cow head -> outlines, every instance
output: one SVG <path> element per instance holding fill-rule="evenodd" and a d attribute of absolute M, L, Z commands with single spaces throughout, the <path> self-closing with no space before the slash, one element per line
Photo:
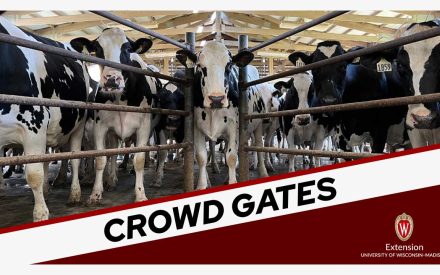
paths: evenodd
<path fill-rule="evenodd" d="M 314 91 L 313 78 L 311 74 L 307 72 L 304 73 L 295 74 L 288 82 L 284 82 L 280 81 L 275 84 L 277 89 L 283 90 L 287 90 L 286 99 L 289 98 L 288 100 L 294 104 L 288 107 L 300 110 L 310 108 L 310 103 L 314 95 Z M 307 54 L 300 52 L 295 52 L 289 55 L 289 59 L 294 66 L 298 67 L 306 65 L 312 62 L 311 58 Z M 301 114 L 295 116 L 292 122 L 293 126 L 304 126 L 308 125 L 311 121 L 311 114 Z"/>
<path fill-rule="evenodd" d="M 159 102 L 162 109 L 180 110 L 184 110 L 184 95 L 182 91 L 173 83 L 169 82 L 163 87 L 158 91 Z M 166 129 L 174 131 L 183 124 L 183 117 L 176 115 L 163 115 L 161 117 L 162 123 L 164 123 Z"/>
<path fill-rule="evenodd" d="M 223 43 L 215 41 L 208 41 L 197 55 L 187 50 L 179 50 L 176 55 L 176 57 L 184 66 L 188 66 L 187 61 L 190 60 L 195 63 L 196 71 L 195 79 L 200 80 L 200 83 L 196 83 L 196 85 L 201 85 L 202 94 L 204 99 L 202 104 L 206 108 L 225 108 L 229 106 L 228 95 L 228 91 L 230 87 L 232 79 L 238 77 L 233 74 L 234 64 L 240 67 L 243 67 L 249 64 L 253 60 L 253 55 L 251 52 L 243 51 L 233 57 L 229 51 Z"/>
<path fill-rule="evenodd" d="M 420 95 L 432 93 L 440 91 L 440 36 L 405 45 L 401 47 L 397 55 L 397 69 L 403 82 L 408 86 L 410 95 Z M 433 103 L 417 104 L 410 104 L 406 120 L 407 125 L 412 128 L 430 129 L 438 126 L 439 108 L 438 102 Z M 434 27 L 440 27 L 440 21 L 436 20 L 422 23 L 413 24 L 402 27 L 400 35 L 405 36 L 428 30 Z"/>
<path fill-rule="evenodd" d="M 321 67 L 312 70 L 314 86 L 316 95 L 316 100 L 315 105 L 320 106 L 329 105 L 341 103 L 343 92 L 345 88 L 345 79 L 347 64 L 347 62 L 339 62 L 337 63 Z M 345 52 L 340 43 L 336 41 L 326 41 L 318 43 L 317 47 L 311 57 L 311 62 L 316 62 L 328 59 L 332 57 L 344 54 Z"/>
<path fill-rule="evenodd" d="M 93 53 L 98 57 L 109 61 L 129 65 L 133 65 L 131 54 L 141 54 L 146 52 L 152 45 L 152 41 L 145 38 L 141 38 L 135 41 L 130 40 L 125 34 L 124 31 L 118 28 L 110 28 L 104 30 L 102 34 L 96 39 L 92 41 L 85 38 L 76 38 L 71 41 L 71 46 L 79 52 L 84 52 Z M 127 74 L 121 70 L 105 66 L 101 66 L 101 75 L 99 83 L 103 92 L 120 93 L 124 91 Z"/>

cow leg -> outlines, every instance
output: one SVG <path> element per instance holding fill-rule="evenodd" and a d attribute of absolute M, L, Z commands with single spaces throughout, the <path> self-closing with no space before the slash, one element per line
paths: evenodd
<path fill-rule="evenodd" d="M 235 123 L 228 128 L 228 136 L 229 138 L 227 143 L 226 152 L 226 162 L 228 166 L 229 184 L 238 182 L 237 181 L 236 176 L 236 169 L 238 157 L 237 153 L 238 149 L 238 140 L 236 127 Z M 263 165 L 264 167 L 264 162 Z"/>
<path fill-rule="evenodd" d="M 44 172 L 43 189 L 43 194 L 47 201 L 49 195 L 50 187 L 48 181 L 48 170 L 50 162 L 44 162 L 43 165 Z"/>
<path fill-rule="evenodd" d="M 274 172 L 275 170 L 273 166 L 273 162 L 272 155 L 269 153 L 265 153 L 265 164 L 267 171 Z M 273 145 L 273 136 L 271 135 L 266 135 L 264 141 L 264 147 L 272 147 Z"/>
<path fill-rule="evenodd" d="M 61 164 L 56 177 L 52 184 L 53 187 L 60 187 L 64 186 L 67 182 L 68 165 L 68 161 L 70 160 L 63 160 L 62 159 Z M 62 151 L 64 151 L 63 149 Z"/>
<path fill-rule="evenodd" d="M 289 150 L 290 149 L 295 149 L 296 147 L 294 137 L 293 129 L 290 129 L 286 138 L 287 140 Z M 288 171 L 290 172 L 294 172 L 295 170 L 295 155 L 291 154 L 288 155 L 289 164 Z"/>
<path fill-rule="evenodd" d="M 214 141 L 209 141 L 210 150 L 211 156 L 211 166 L 215 174 L 220 174 L 220 170 L 218 165 L 216 156 L 215 151 L 216 142 Z"/>
<path fill-rule="evenodd" d="M 259 176 L 262 177 L 267 177 L 268 175 L 265 164 L 264 159 L 264 152 L 259 152 L 257 153 L 258 159 L 258 166 Z M 262 124 L 260 124 L 256 129 L 254 133 L 255 135 L 255 145 L 258 147 L 263 147 L 262 130 Z"/>
<path fill-rule="evenodd" d="M 28 184 L 31 188 L 34 196 L 34 201 L 33 220 L 36 221 L 47 220 L 49 217 L 49 211 L 45 202 L 44 197 L 43 191 L 44 177 L 44 167 L 43 163 L 28 163 L 25 168 L 25 176 Z M 46 140 L 45 138 L 46 134 L 44 131 L 39 137 L 35 137 L 35 135 L 25 137 L 25 141 L 23 143 L 24 155 L 40 155 L 45 153 L 46 144 Z"/>
<path fill-rule="evenodd" d="M 117 177 L 116 169 L 117 164 L 116 163 L 117 155 L 114 155 L 109 157 L 106 167 L 104 171 L 104 177 L 103 182 L 106 191 L 112 191 L 116 189 Z M 109 148 L 118 148 L 118 137 L 113 133 L 108 135 L 107 134 L 106 147 Z"/>
<path fill-rule="evenodd" d="M 80 159 L 71 159 L 72 177 L 71 189 L 70 194 L 68 200 L 68 205 L 78 204 L 81 200 L 81 189 L 79 181 L 79 171 Z M 81 152 L 81 147 L 84 131 L 84 122 L 77 126 L 78 127 L 76 131 L 71 135 L 70 140 L 70 152 Z"/>
<path fill-rule="evenodd" d="M 207 151 L 206 146 L 205 137 L 201 131 L 195 127 L 194 132 L 194 144 L 197 163 L 199 167 L 199 175 L 197 184 L 196 189 L 198 190 L 202 189 L 206 189 L 208 186 L 208 177 L 206 168 L 207 160 Z"/>
<path fill-rule="evenodd" d="M 87 202 L 87 205 L 95 205 L 100 203 L 102 199 L 103 187 L 103 174 L 106 164 L 107 160 L 107 156 L 99 156 L 95 158 L 95 180 L 92 192 Z M 105 150 L 105 139 L 108 128 L 97 123 L 95 123 L 94 128 L 94 133 L 95 145 L 97 150 Z"/>
<path fill-rule="evenodd" d="M 160 150 L 158 153 L 158 163 L 156 171 L 156 175 L 154 179 L 151 183 L 150 186 L 156 187 L 160 187 L 162 185 L 163 173 L 164 166 L 166 157 L 167 157 L 168 151 L 166 150 Z M 164 131 L 160 131 L 159 134 L 159 143 L 162 144 L 166 144 L 167 140 Z"/>
<path fill-rule="evenodd" d="M 144 201 L 148 199 L 145 194 L 144 185 L 144 176 L 145 156 L 145 152 L 134 153 L 133 163 L 136 175 L 135 190 L 135 202 Z M 147 115 L 147 118 L 143 126 L 140 127 L 137 131 L 137 135 L 136 146 L 140 147 L 147 146 L 148 140 L 150 133 L 150 115 Z"/>
<path fill-rule="evenodd" d="M 422 147 L 427 145 L 426 139 L 424 138 L 422 133 L 421 130 L 415 129 L 408 129 L 407 131 L 410 141 L 412 148 L 417 148 Z"/>

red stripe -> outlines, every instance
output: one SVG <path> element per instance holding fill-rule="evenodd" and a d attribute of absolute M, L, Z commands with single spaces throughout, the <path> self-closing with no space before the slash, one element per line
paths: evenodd
<path fill-rule="evenodd" d="M 199 190 L 191 192 L 157 198 L 141 202 L 127 204 L 80 213 L 33 223 L 29 223 L 0 229 L 0 234 L 22 230 L 59 223 L 94 216 L 130 209 L 186 198 L 228 190 L 248 186 L 284 179 L 326 171 L 338 169 L 378 161 L 404 156 L 416 154 L 440 149 L 440 144 L 436 144 L 419 148 L 413 149 L 361 159 L 320 167 L 272 176 L 264 178 L 255 179 L 240 183 L 216 187 L 204 190 Z"/>

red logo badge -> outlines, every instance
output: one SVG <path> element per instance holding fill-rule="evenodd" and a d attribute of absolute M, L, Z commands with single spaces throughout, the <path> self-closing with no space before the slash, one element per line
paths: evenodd
<path fill-rule="evenodd" d="M 405 213 L 402 214 L 396 217 L 395 224 L 395 228 L 396 234 L 401 241 L 407 241 L 411 236 L 413 232 L 414 226 L 413 218 Z"/>

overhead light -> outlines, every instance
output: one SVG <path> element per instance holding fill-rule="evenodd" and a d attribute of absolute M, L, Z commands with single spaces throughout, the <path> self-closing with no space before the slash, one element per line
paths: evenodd
<path fill-rule="evenodd" d="M 193 14 L 198 13 L 200 12 L 197 10 L 193 10 L 192 12 Z"/>
<path fill-rule="evenodd" d="M 175 58 L 171 57 L 171 63 L 175 62 L 174 61 L 174 59 Z"/>
<path fill-rule="evenodd" d="M 201 47 L 205 46 L 206 42 L 206 40 L 202 40 L 204 41 L 201 41 L 200 45 Z"/>

